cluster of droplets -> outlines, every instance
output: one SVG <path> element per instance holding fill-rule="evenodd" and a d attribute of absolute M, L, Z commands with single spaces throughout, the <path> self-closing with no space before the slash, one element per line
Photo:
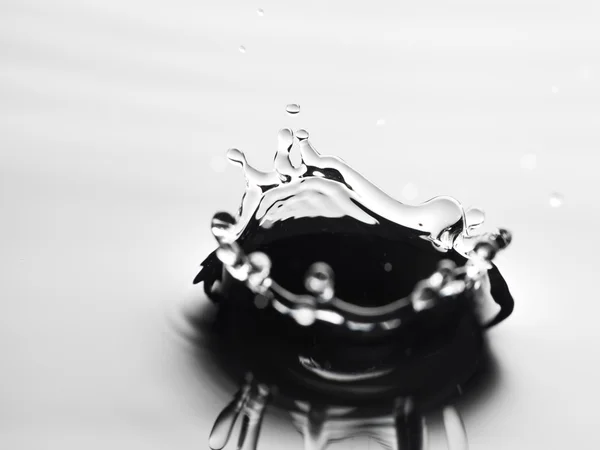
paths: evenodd
<path fill-rule="evenodd" d="M 419 282 L 407 298 L 402 298 L 378 309 L 373 307 L 368 317 L 349 319 L 348 314 L 355 317 L 353 306 L 335 296 L 335 276 L 331 267 L 323 262 L 315 262 L 309 268 L 304 277 L 304 286 L 309 295 L 298 295 L 288 291 L 271 278 L 270 274 L 272 265 L 269 257 L 263 252 L 253 252 L 247 255 L 236 241 L 235 226 L 235 218 L 226 212 L 220 212 L 213 217 L 211 230 L 219 245 L 216 255 L 230 275 L 247 286 L 255 295 L 255 305 L 261 309 L 271 306 L 282 314 L 290 316 L 301 326 L 311 326 L 317 319 L 335 325 L 344 325 L 351 330 L 369 332 L 376 328 L 387 330 L 401 326 L 402 322 L 398 317 L 398 312 L 409 308 L 416 313 L 433 307 L 470 289 L 478 289 L 485 278 L 498 251 L 505 249 L 510 243 L 512 238 L 510 233 L 504 229 L 478 236 L 468 255 L 469 259 L 464 266 L 458 266 L 448 258 L 439 262 L 437 270 L 427 278 Z"/>

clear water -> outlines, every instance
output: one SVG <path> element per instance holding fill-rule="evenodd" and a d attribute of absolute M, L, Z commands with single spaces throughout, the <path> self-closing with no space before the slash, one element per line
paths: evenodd
<path fill-rule="evenodd" d="M 243 169 L 246 187 L 237 217 L 217 214 L 212 224 L 213 234 L 219 242 L 219 259 L 227 264 L 235 278 L 235 270 L 243 270 L 244 265 L 237 259 L 236 241 L 247 230 L 269 230 L 276 224 L 291 227 L 296 220 L 306 218 L 350 218 L 367 226 L 411 230 L 418 238 L 429 242 L 434 250 L 443 253 L 453 249 L 463 254 L 472 248 L 474 230 L 481 226 L 485 218 L 484 212 L 476 208 L 465 210 L 457 200 L 445 196 L 435 197 L 417 206 L 405 204 L 389 196 L 338 157 L 321 154 L 313 145 L 306 130 L 293 131 L 287 128 L 279 130 L 272 171 L 260 171 L 251 165 L 242 151 L 232 148 L 226 153 L 229 160 Z M 357 436 L 368 436 L 386 449 L 407 450 L 424 450 L 428 444 L 426 420 L 410 398 L 396 398 L 396 405 L 392 411 L 371 411 L 367 408 L 291 400 L 288 411 L 296 428 L 303 436 L 306 450 L 323 450 L 331 443 Z M 238 437 L 238 449 L 253 450 L 257 447 L 261 424 L 272 389 L 249 374 L 242 386 L 218 417 L 210 435 L 209 443 L 212 450 L 224 448 L 232 436 L 236 421 L 243 420 Z M 352 372 L 340 370 L 300 354 L 297 361 L 305 370 L 331 382 L 345 384 L 382 377 L 390 371 L 384 367 L 374 367 Z M 335 296 L 335 274 L 327 264 L 317 263 L 310 266 L 304 277 L 304 288 L 322 302 L 330 301 Z M 448 447 L 453 450 L 468 449 L 466 433 L 460 414 L 454 406 L 446 405 L 442 412 Z M 297 311 L 295 318 L 300 325 L 310 326 L 316 321 L 314 309 Z M 259 256 L 256 262 L 268 274 L 270 261 Z M 298 114 L 299 105 L 288 105 L 285 110 L 290 114 Z M 300 154 L 300 163 L 294 164 L 289 156 L 294 150 Z M 389 261 L 382 266 L 387 274 L 396 268 Z M 263 309 L 266 303 L 257 295 L 255 305 Z M 265 278 L 257 274 L 256 287 Z M 461 387 L 457 386 L 458 393 L 462 395 Z M 410 191 L 406 197 L 415 197 Z"/>

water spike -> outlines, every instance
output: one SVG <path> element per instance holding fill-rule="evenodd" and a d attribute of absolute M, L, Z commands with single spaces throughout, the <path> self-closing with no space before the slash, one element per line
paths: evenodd
<path fill-rule="evenodd" d="M 395 422 L 397 446 L 398 450 L 425 450 L 424 446 L 426 442 L 425 433 L 424 420 L 418 412 L 412 399 L 410 398 L 402 398 L 397 400 L 396 404 L 394 421 Z"/>
<path fill-rule="evenodd" d="M 270 392 L 268 387 L 264 385 L 258 385 L 256 391 L 251 394 L 245 408 L 245 415 L 243 420 L 238 442 L 237 450 L 256 450 L 259 438 L 262 423 L 267 402 Z"/>
<path fill-rule="evenodd" d="M 322 407 L 312 405 L 308 414 L 306 423 L 303 430 L 304 440 L 304 450 L 324 450 L 329 442 L 325 431 L 325 424 L 327 417 L 326 410 Z"/>
<path fill-rule="evenodd" d="M 290 152 L 294 142 L 294 135 L 291 129 L 287 128 L 279 130 L 278 137 L 278 146 L 274 161 L 275 170 L 280 174 L 285 181 L 288 181 L 297 174 L 297 170 L 293 165 L 290 159 Z"/>
<path fill-rule="evenodd" d="M 466 431 L 461 416 L 455 407 L 451 406 L 446 406 L 443 411 L 443 419 L 445 430 L 448 447 L 449 450 L 468 450 L 468 441 Z"/>
<path fill-rule="evenodd" d="M 300 154 L 302 162 L 308 166 L 318 166 L 321 156 L 318 151 L 314 148 L 308 139 L 303 139 L 299 141 Z"/>
<path fill-rule="evenodd" d="M 225 447 L 230 438 L 234 426 L 241 411 L 244 407 L 247 401 L 252 386 L 250 381 L 247 381 L 235 395 L 233 399 L 222 411 L 217 418 L 210 433 L 209 442 L 209 447 L 213 450 L 220 450 Z"/>
<path fill-rule="evenodd" d="M 241 166 L 243 169 L 247 184 L 249 187 L 254 186 L 258 186 L 262 188 L 277 185 L 281 182 L 276 172 L 263 172 L 251 166 L 248 162 L 243 152 L 235 148 L 230 148 L 227 153 L 227 158 L 232 162 Z"/>

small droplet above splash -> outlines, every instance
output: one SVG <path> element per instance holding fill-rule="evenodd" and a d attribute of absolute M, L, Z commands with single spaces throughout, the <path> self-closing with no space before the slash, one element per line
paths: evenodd
<path fill-rule="evenodd" d="M 537 166 L 537 158 L 536 154 L 530 153 L 529 153 L 522 156 L 520 161 L 520 165 L 522 169 L 530 170 L 534 170 Z"/>
<path fill-rule="evenodd" d="M 376 123 L 377 126 L 380 127 L 385 126 L 386 122 L 386 120 L 384 119 L 378 119 Z"/>
<path fill-rule="evenodd" d="M 414 200 L 418 195 L 418 189 L 415 184 L 411 183 L 407 183 L 404 187 L 402 191 L 402 196 L 408 200 Z"/>
<path fill-rule="evenodd" d="M 559 92 L 559 88 L 556 86 L 552 86 L 552 90 L 551 88 L 553 94 L 558 94 Z"/>
<path fill-rule="evenodd" d="M 257 11 L 258 16 L 262 16 L 260 17 L 264 16 L 264 10 L 261 8 L 260 7 Z"/>
<path fill-rule="evenodd" d="M 246 53 L 246 47 L 242 45 L 239 48 L 240 53 Z"/>
<path fill-rule="evenodd" d="M 300 140 L 304 140 L 309 138 L 309 134 L 306 130 L 302 129 L 296 131 L 296 137 Z"/>
<path fill-rule="evenodd" d="M 558 208 L 562 206 L 564 201 L 563 195 L 559 193 L 555 192 L 550 195 L 549 202 L 550 206 L 554 208 Z"/>
<path fill-rule="evenodd" d="M 286 107 L 286 112 L 291 115 L 295 115 L 299 113 L 300 111 L 300 105 L 298 104 L 288 104 Z"/>

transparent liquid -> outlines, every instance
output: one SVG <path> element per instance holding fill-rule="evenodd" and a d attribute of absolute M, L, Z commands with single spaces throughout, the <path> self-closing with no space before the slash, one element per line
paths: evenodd
<path fill-rule="evenodd" d="M 412 287 L 425 274 L 431 273 L 430 265 L 450 253 L 459 259 L 471 248 L 472 232 L 484 222 L 484 212 L 475 208 L 465 211 L 459 202 L 450 197 L 436 197 L 416 206 L 402 203 L 390 197 L 339 158 L 320 154 L 312 144 L 306 130 L 293 131 L 286 128 L 279 131 L 273 171 L 264 172 L 254 168 L 239 149 L 229 149 L 227 156 L 230 161 L 242 167 L 246 182 L 246 189 L 235 221 L 217 222 L 216 237 L 225 227 L 230 234 L 228 239 L 252 247 L 260 236 L 260 250 L 269 254 L 273 272 L 292 291 L 306 290 L 324 299 L 333 295 L 334 277 L 345 274 L 339 289 L 360 308 L 379 302 L 383 305 Z M 330 342 L 327 337 L 310 335 L 315 318 L 313 310 L 297 313 L 296 322 L 305 327 L 290 341 L 300 346 L 281 349 L 281 338 L 293 332 L 275 319 L 255 319 L 265 305 L 259 295 L 250 303 L 229 290 L 228 295 L 236 299 L 230 303 L 231 328 L 242 350 L 236 356 L 230 355 L 237 363 L 249 355 L 253 366 L 241 388 L 217 419 L 210 436 L 210 448 L 222 449 L 230 439 L 235 422 L 241 418 L 243 424 L 238 439 L 238 449 L 256 449 L 264 411 L 269 401 L 288 411 L 295 426 L 303 436 L 306 450 L 326 449 L 328 444 L 360 435 L 369 437 L 388 449 L 424 449 L 427 445 L 426 409 L 420 398 L 453 399 L 462 396 L 462 385 L 450 385 L 449 392 L 419 392 L 417 401 L 409 394 L 385 398 L 386 392 L 398 392 L 389 383 L 403 383 L 390 377 L 403 364 L 411 364 L 420 347 L 404 346 L 400 357 L 394 353 L 374 360 L 369 345 L 358 344 L 358 352 Z M 449 448 L 459 450 L 468 448 L 466 433 L 457 409 L 447 402 L 440 404 Z M 363 266 L 354 274 L 346 264 L 359 254 L 378 269 L 367 275 Z M 447 381 L 438 375 L 432 389 L 448 390 Z M 371 280 L 367 296 L 360 297 L 361 278 Z M 298 381 L 298 376 L 320 381 L 311 388 Z M 299 105 L 287 105 L 288 114 L 298 114 Z M 299 152 L 300 163 L 292 164 L 291 151 Z M 326 266 L 312 264 L 334 255 Z M 395 237 L 402 237 L 402 244 L 390 246 Z M 331 388 L 332 397 L 317 393 Z M 373 254 L 364 253 L 365 245 L 373 247 Z M 247 340 L 257 338 L 258 345 L 251 347 Z M 307 335 L 313 344 L 303 347 Z M 263 355 L 260 349 L 275 345 Z M 420 391 L 418 379 L 412 390 Z M 279 239 L 265 243 L 274 234 Z M 424 265 L 421 271 L 417 270 L 419 260 Z M 345 249 L 349 255 L 341 254 L 337 249 Z M 389 285 L 397 290 L 387 292 Z M 388 251 L 390 256 L 379 260 Z"/>

